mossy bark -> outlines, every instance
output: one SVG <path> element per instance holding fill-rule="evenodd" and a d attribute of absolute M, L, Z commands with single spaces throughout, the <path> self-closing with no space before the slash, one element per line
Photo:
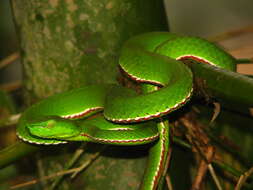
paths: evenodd
<path fill-rule="evenodd" d="M 26 90 L 27 100 L 39 99 L 62 91 L 88 84 L 105 83 L 111 83 L 115 81 L 117 70 L 117 61 L 120 47 L 125 40 L 136 34 L 150 31 L 161 30 L 166 30 L 166 20 L 162 4 L 162 0 L 103 0 L 50 0 L 46 1 L 18 0 L 13 0 L 12 5 L 17 28 L 21 43 L 22 61 L 24 68 L 24 86 Z"/>
<path fill-rule="evenodd" d="M 167 30 L 166 19 L 162 0 L 49 0 L 45 1 L 33 0 L 12 0 L 12 5 L 14 17 L 20 42 L 21 56 L 24 72 L 24 84 L 25 100 L 28 105 L 44 97 L 73 88 L 89 84 L 106 83 L 117 83 L 116 78 L 118 70 L 117 64 L 120 48 L 125 40 L 136 34 L 152 31 Z M 59 189 L 74 189 L 72 188 L 80 189 L 80 181 L 85 184 L 85 189 L 93 189 L 103 187 L 106 189 L 136 189 L 139 183 L 144 170 L 143 153 L 140 147 L 137 149 L 139 153 L 135 154 L 129 153 L 128 157 L 122 156 L 120 160 L 113 155 L 120 151 L 127 152 L 127 148 L 122 149 L 119 147 L 115 149 L 109 149 L 96 163 L 94 167 L 89 169 L 85 175 L 85 179 L 81 178 L 77 184 L 73 186 L 69 181 L 64 180 L 64 185 Z M 64 164 L 59 168 L 60 161 L 55 157 L 59 156 L 58 149 L 54 147 L 57 151 L 51 151 L 49 155 L 42 153 L 46 171 L 46 176 L 51 169 L 55 172 L 64 167 Z M 95 168 L 108 166 L 109 163 L 118 170 L 113 173 L 110 169 L 109 173 L 104 171 L 99 175 L 100 170 Z M 66 163 L 66 159 L 70 157 L 73 152 L 73 147 L 70 152 L 66 147 L 65 154 L 61 153 L 61 157 L 62 163 Z M 98 177 L 103 175 L 103 181 Z M 148 151 L 145 148 L 144 155 Z M 53 167 L 47 168 L 53 164 Z M 125 175 L 127 172 L 127 179 Z"/>

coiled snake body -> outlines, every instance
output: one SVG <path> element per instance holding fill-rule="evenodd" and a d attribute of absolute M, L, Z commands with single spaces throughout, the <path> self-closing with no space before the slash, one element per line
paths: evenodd
<path fill-rule="evenodd" d="M 161 117 L 183 106 L 191 97 L 193 90 L 193 78 L 191 70 L 181 61 L 185 59 L 193 59 L 199 62 L 211 64 L 224 69 L 235 70 L 235 59 L 219 47 L 203 39 L 195 37 L 181 36 L 165 32 L 154 32 L 140 35 L 132 38 L 126 42 L 122 49 L 119 61 L 120 68 L 132 79 L 143 84 L 143 94 L 138 94 L 132 90 L 114 84 L 102 85 L 95 85 L 87 86 L 52 96 L 28 108 L 23 114 L 19 122 L 17 129 L 17 134 L 21 139 L 30 143 L 43 144 L 56 144 L 65 143 L 69 141 L 86 141 L 106 144 L 129 145 L 135 145 L 148 143 L 156 141 L 149 154 L 151 154 L 140 189 L 149 190 L 155 190 L 161 183 L 162 172 L 166 167 L 166 161 L 169 143 L 169 123 Z M 104 116 L 100 116 L 94 119 L 87 119 L 87 117 L 98 112 L 102 112 Z"/>

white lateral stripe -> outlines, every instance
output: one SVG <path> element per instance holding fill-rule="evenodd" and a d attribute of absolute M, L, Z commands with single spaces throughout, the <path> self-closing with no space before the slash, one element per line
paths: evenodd
<path fill-rule="evenodd" d="M 124 140 L 114 140 L 106 139 L 98 138 L 85 134 L 83 134 L 83 136 L 87 136 L 87 137 L 99 142 L 108 143 L 132 143 L 139 142 L 152 141 L 158 138 L 159 136 L 159 134 L 153 136 L 140 139 Z"/>
<path fill-rule="evenodd" d="M 193 88 L 192 88 L 188 95 L 180 102 L 176 104 L 172 107 L 165 110 L 164 111 L 155 113 L 155 114 L 144 116 L 133 118 L 128 118 L 124 119 L 120 118 L 118 119 L 110 118 L 106 117 L 107 119 L 117 123 L 117 122 L 120 123 L 134 122 L 143 121 L 141 120 L 146 120 L 158 117 L 158 116 L 169 113 L 170 111 L 175 109 L 182 104 L 183 104 L 191 97 L 193 90 Z"/>
<path fill-rule="evenodd" d="M 85 110 L 78 113 L 72 114 L 61 116 L 63 118 L 67 118 L 65 119 L 71 118 L 69 119 L 73 118 L 76 118 L 84 116 L 89 113 L 93 111 L 100 110 L 98 109 L 103 109 L 103 107 L 92 107 L 94 108 L 89 108 Z"/>
<path fill-rule="evenodd" d="M 17 133 L 16 134 L 18 137 L 19 138 L 24 141 L 32 144 L 43 145 L 51 145 L 66 144 L 67 142 L 68 141 L 55 142 L 54 144 L 53 142 L 51 143 L 41 142 L 37 142 L 29 140 L 21 136 Z"/>
<path fill-rule="evenodd" d="M 214 66 L 218 66 L 217 65 L 208 60 L 203 58 L 204 57 L 200 57 L 195 55 L 189 55 L 191 54 L 187 55 L 183 55 L 176 58 L 176 60 L 179 60 L 184 58 L 191 57 L 196 58 L 198 60 L 202 60 L 204 62 Z"/>
<path fill-rule="evenodd" d="M 156 85 L 162 86 L 162 84 L 160 82 L 152 80 L 150 80 L 139 78 L 135 76 L 130 74 L 125 68 L 121 66 L 122 70 L 132 79 L 138 82 L 143 82 L 150 83 Z"/>
<path fill-rule="evenodd" d="M 159 163 L 157 168 L 156 169 L 155 175 L 152 181 L 152 188 L 156 188 L 155 185 L 156 187 L 159 182 L 158 179 L 162 176 L 159 176 L 159 172 L 162 172 L 159 170 L 163 169 L 161 168 L 162 164 L 163 160 L 164 162 L 165 150 L 165 145 L 164 141 L 165 143 L 165 138 L 160 139 L 162 140 L 162 144 L 161 155 L 159 158 Z M 165 130 L 164 128 L 162 132 L 162 133 L 164 137 Z"/>

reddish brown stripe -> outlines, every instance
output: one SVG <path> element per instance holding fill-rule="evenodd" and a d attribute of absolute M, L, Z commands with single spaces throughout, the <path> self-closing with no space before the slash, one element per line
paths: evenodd
<path fill-rule="evenodd" d="M 125 123 L 138 122 L 145 121 L 160 117 L 169 113 L 177 109 L 185 104 L 186 104 L 187 101 L 191 98 L 192 92 L 192 90 L 187 97 L 186 97 L 184 101 L 176 105 L 175 107 L 171 108 L 168 109 L 163 112 L 158 113 L 151 115 L 146 116 L 137 118 L 125 119 L 119 119 L 107 118 L 107 119 L 112 121 L 116 123 Z"/>
<path fill-rule="evenodd" d="M 142 79 L 137 77 L 133 75 L 132 75 L 125 70 L 124 69 L 124 68 L 120 66 L 120 71 L 129 78 L 133 80 L 138 82 L 150 84 L 155 85 L 160 87 L 164 86 L 162 84 L 156 81 Z"/>
<path fill-rule="evenodd" d="M 83 117 L 91 113 L 96 111 L 103 110 L 103 108 L 101 107 L 95 107 L 93 108 L 87 109 L 82 112 L 78 113 L 65 116 L 61 116 L 64 118 L 69 119 L 78 119 Z"/>
<path fill-rule="evenodd" d="M 165 157 L 166 159 L 165 148 L 166 150 L 165 145 L 165 143 L 166 139 L 164 138 L 166 134 L 165 135 L 166 130 L 164 128 L 162 134 L 163 135 L 162 142 L 162 150 L 160 159 L 159 166 L 157 170 L 157 173 L 154 179 L 153 184 L 153 188 L 156 189 L 158 184 L 163 172 L 164 162 L 166 161 Z"/>
<path fill-rule="evenodd" d="M 198 62 L 208 64 L 213 65 L 213 64 L 204 59 L 203 59 L 200 57 L 199 57 L 192 55 L 185 55 L 187 56 L 182 56 L 178 58 L 177 59 L 177 60 L 181 60 L 181 61 L 189 59 L 194 60 Z"/>

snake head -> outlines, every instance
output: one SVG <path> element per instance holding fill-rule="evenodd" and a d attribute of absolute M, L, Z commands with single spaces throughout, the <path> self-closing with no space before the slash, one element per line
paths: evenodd
<path fill-rule="evenodd" d="M 56 116 L 50 116 L 48 117 L 43 117 L 39 119 L 37 119 L 27 124 L 27 126 L 26 126 L 31 134 L 31 135 L 42 138 L 53 139 L 59 139 L 66 140 L 69 138 L 76 136 L 81 132 L 77 125 L 76 125 L 74 121 L 69 120 Z"/>

